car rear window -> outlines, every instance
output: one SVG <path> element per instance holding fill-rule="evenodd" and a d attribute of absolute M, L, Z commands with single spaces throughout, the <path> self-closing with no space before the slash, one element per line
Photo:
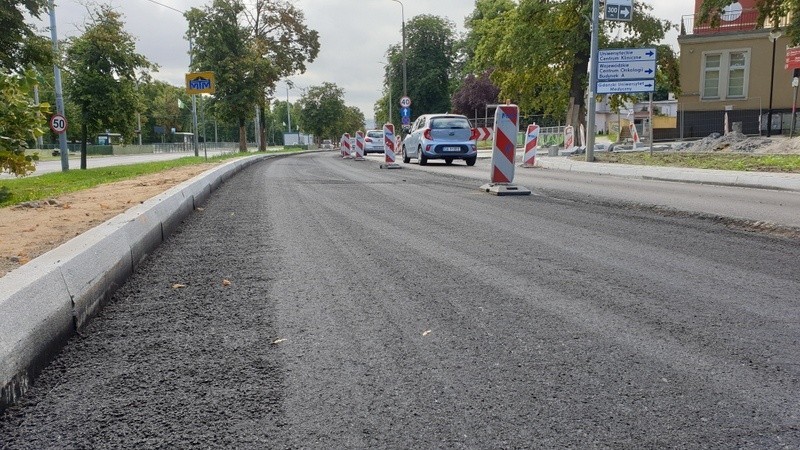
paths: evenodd
<path fill-rule="evenodd" d="M 470 124 L 468 120 L 464 118 L 454 117 L 446 117 L 442 118 L 435 118 L 431 120 L 431 129 L 467 129 L 471 128 Z"/>
<path fill-rule="evenodd" d="M 368 131 L 367 136 L 367 137 L 376 138 L 382 138 L 383 136 L 383 132 L 379 131 Z"/>

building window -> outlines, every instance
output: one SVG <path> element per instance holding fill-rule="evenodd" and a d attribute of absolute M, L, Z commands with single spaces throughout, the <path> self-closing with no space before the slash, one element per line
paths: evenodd
<path fill-rule="evenodd" d="M 703 53 L 703 68 L 701 85 L 702 89 L 702 98 L 708 100 L 737 99 L 744 99 L 747 95 L 747 90 L 749 67 L 749 50 L 727 50 L 727 51 Z"/>

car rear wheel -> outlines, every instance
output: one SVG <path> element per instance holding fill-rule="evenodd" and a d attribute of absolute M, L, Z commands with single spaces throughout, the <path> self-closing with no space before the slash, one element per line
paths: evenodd
<path fill-rule="evenodd" d="M 473 157 L 465 159 L 467 166 L 474 166 L 476 162 L 477 157 Z"/>
<path fill-rule="evenodd" d="M 403 163 L 407 164 L 410 163 L 410 158 L 407 154 L 405 147 L 402 148 L 403 159 Z"/>
<path fill-rule="evenodd" d="M 453 162 L 453 158 L 445 158 L 445 162 L 447 165 L 451 165 Z"/>
<path fill-rule="evenodd" d="M 428 159 L 429 158 L 425 157 L 422 151 L 421 147 L 419 148 L 418 149 L 418 160 L 420 165 L 427 165 Z"/>

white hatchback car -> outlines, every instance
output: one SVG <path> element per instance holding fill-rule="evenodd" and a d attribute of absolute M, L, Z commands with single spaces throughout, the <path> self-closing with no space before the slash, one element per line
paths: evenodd
<path fill-rule="evenodd" d="M 451 114 L 427 114 L 419 117 L 414 123 L 409 134 L 405 138 L 402 145 L 403 163 L 409 163 L 411 158 L 417 159 L 420 165 L 426 165 L 429 159 L 443 159 L 448 166 L 456 159 L 463 159 L 469 167 L 476 163 L 477 155 L 477 143 L 478 131 L 472 128 L 466 116 Z"/>
<path fill-rule="evenodd" d="M 374 153 L 384 153 L 384 135 L 382 130 L 367 130 L 365 138 L 365 154 Z"/>

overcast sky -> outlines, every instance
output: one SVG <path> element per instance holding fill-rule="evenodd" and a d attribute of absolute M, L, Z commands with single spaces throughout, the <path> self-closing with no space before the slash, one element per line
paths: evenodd
<path fill-rule="evenodd" d="M 381 92 L 385 53 L 388 47 L 401 42 L 401 5 L 391 0 L 293 0 L 294 4 L 305 13 L 306 24 L 319 32 L 321 48 L 317 60 L 309 65 L 305 74 L 290 77 L 297 87 L 287 92 L 292 103 L 302 95 L 301 89 L 331 81 L 345 90 L 345 100 L 348 105 L 360 108 L 369 122 L 374 115 L 373 107 Z M 188 65 L 188 42 L 183 38 L 188 25 L 180 13 L 146 0 L 93 0 L 97 3 L 108 3 L 123 13 L 126 30 L 136 37 L 138 51 L 161 67 L 154 77 L 176 85 L 183 85 Z M 464 20 L 474 7 L 474 0 L 402 0 L 406 20 L 420 14 L 431 14 L 447 18 L 455 24 L 457 32 L 462 33 Z M 59 39 L 79 33 L 86 16 L 85 0 L 56 0 L 57 27 Z M 678 24 L 682 15 L 693 13 L 694 0 L 651 0 L 655 15 Z M 203 6 L 212 0 L 155 0 L 159 3 L 181 10 Z M 286 84 L 281 81 L 275 94 L 284 101 L 287 95 Z M 674 32 L 667 41 L 677 49 L 676 36 Z M 50 25 L 45 16 L 43 25 Z"/>

